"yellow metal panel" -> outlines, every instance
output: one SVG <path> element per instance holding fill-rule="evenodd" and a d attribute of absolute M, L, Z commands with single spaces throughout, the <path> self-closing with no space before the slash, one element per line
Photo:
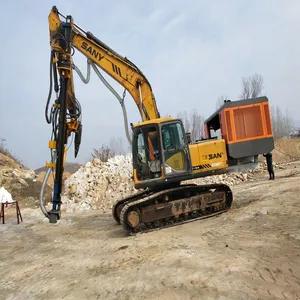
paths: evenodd
<path fill-rule="evenodd" d="M 201 164 L 200 155 L 199 156 L 198 145 L 196 144 L 194 145 L 189 145 L 190 154 L 192 162 L 192 166 L 196 166 Z"/>
<path fill-rule="evenodd" d="M 135 124 L 134 127 L 137 127 L 150 124 L 157 124 L 169 121 L 173 121 L 175 119 L 171 117 L 167 117 L 169 118 L 163 118 L 153 119 L 146 121 Z"/>
<path fill-rule="evenodd" d="M 198 173 L 217 170 L 219 169 L 223 169 L 228 167 L 227 159 L 227 155 L 225 142 L 222 138 L 222 140 L 205 141 L 201 143 L 190 145 L 189 146 L 193 169 L 193 173 Z"/>
<path fill-rule="evenodd" d="M 55 149 L 56 147 L 56 141 L 52 140 L 50 140 L 48 146 L 50 149 Z"/>
<path fill-rule="evenodd" d="M 46 162 L 46 167 L 49 168 L 53 168 L 57 165 L 54 163 L 50 163 Z"/>
<path fill-rule="evenodd" d="M 66 160 L 67 150 L 67 146 L 65 146 L 64 149 L 64 159 L 63 164 L 65 164 Z"/>
<path fill-rule="evenodd" d="M 139 183 L 139 181 L 137 177 L 137 171 L 135 168 L 133 171 L 133 177 L 135 185 L 137 183 Z"/>
<path fill-rule="evenodd" d="M 166 164 L 173 168 L 175 170 L 184 170 L 184 157 L 182 152 L 179 152 L 173 155 L 167 160 L 166 159 Z"/>
<path fill-rule="evenodd" d="M 58 14 L 55 14 L 52 10 L 48 17 L 49 28 L 50 32 L 50 37 L 52 40 L 52 34 L 58 29 L 61 24 L 61 21 L 57 15 Z"/>

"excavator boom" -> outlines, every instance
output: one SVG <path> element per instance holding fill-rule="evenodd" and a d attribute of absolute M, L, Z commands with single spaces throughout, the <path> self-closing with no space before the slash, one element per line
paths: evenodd
<path fill-rule="evenodd" d="M 70 41 L 73 47 L 75 48 L 125 88 L 130 94 L 134 100 L 137 106 L 143 121 L 159 118 L 159 113 L 157 109 L 155 98 L 152 91 L 151 85 L 138 67 L 125 57 L 122 56 L 108 46 L 97 38 L 90 32 L 86 32 L 77 25 L 71 20 L 71 28 L 72 28 Z M 64 29 L 65 23 L 60 20 L 59 15 L 64 16 L 58 12 L 57 8 L 53 7 L 48 18 L 50 33 L 50 39 L 52 47 L 55 47 L 60 41 L 61 36 L 58 34 Z"/>

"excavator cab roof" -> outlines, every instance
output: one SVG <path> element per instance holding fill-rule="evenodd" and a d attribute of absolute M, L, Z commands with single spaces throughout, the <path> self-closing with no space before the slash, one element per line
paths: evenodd
<path fill-rule="evenodd" d="M 173 121 L 175 119 L 172 117 L 168 117 L 164 118 L 160 118 L 148 120 L 146 121 L 140 122 L 134 125 L 134 127 L 138 127 L 150 124 L 158 124 L 169 121 Z"/>

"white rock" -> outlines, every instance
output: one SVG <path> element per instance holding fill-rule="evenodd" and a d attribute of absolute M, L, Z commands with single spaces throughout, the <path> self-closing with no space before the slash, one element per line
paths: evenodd
<path fill-rule="evenodd" d="M 70 204 L 73 197 L 73 202 L 79 203 L 73 208 L 77 210 L 94 209 L 100 207 L 104 210 L 111 207 L 115 200 L 115 194 L 119 194 L 121 191 L 125 191 L 123 195 L 129 195 L 135 192 L 131 178 L 132 174 L 132 162 L 131 155 L 123 156 L 119 155 L 112 158 L 106 163 L 102 162 L 98 159 L 94 159 L 83 166 L 74 174 L 66 180 L 63 196 L 68 199 L 63 202 L 67 205 Z M 76 186 L 76 196 L 75 198 L 72 189 L 75 184 Z"/>
<path fill-rule="evenodd" d="M 75 184 L 71 184 L 69 188 L 69 192 L 71 196 L 72 195 L 76 194 L 77 190 L 77 185 Z"/>
<path fill-rule="evenodd" d="M 21 177 L 22 176 L 22 172 L 20 170 L 16 169 L 15 168 L 12 172 L 12 177 L 17 178 Z"/>
<path fill-rule="evenodd" d="M 20 178 L 18 180 L 19 183 L 27 187 L 30 186 L 28 184 L 24 179 Z"/>
<path fill-rule="evenodd" d="M 0 190 L 0 203 L 6 203 L 6 202 L 10 203 L 14 201 L 12 198 L 12 195 L 3 187 L 1 187 Z"/>
<path fill-rule="evenodd" d="M 32 180 L 36 178 L 37 177 L 34 171 L 32 170 L 27 170 L 29 171 L 24 172 L 22 177 L 25 179 L 29 179 Z"/>

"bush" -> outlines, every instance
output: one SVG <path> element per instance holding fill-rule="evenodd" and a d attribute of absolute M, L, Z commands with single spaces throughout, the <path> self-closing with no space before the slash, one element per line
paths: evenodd
<path fill-rule="evenodd" d="M 103 162 L 107 162 L 109 158 L 111 158 L 115 156 L 116 155 L 114 151 L 109 148 L 108 146 L 102 145 L 101 148 L 92 150 L 95 151 L 91 154 L 93 158 L 97 158 L 101 160 Z"/>

